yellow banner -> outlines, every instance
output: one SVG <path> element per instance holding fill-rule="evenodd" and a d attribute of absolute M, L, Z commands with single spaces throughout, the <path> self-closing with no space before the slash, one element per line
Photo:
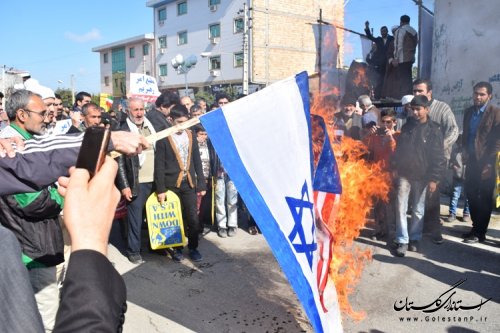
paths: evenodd
<path fill-rule="evenodd" d="M 184 246 L 186 243 L 186 239 L 183 227 L 182 213 L 179 199 L 175 193 L 168 191 L 166 194 L 166 200 L 163 207 L 159 204 L 156 193 L 151 194 L 146 203 L 146 211 L 150 243 L 153 250 L 179 246 Z"/>
<path fill-rule="evenodd" d="M 113 95 L 105 93 L 101 93 L 100 96 L 99 106 L 104 108 L 107 112 L 112 107 L 113 103 Z"/>

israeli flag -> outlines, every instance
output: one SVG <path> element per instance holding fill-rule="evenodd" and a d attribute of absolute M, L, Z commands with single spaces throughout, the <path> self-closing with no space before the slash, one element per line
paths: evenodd
<path fill-rule="evenodd" d="M 320 286 L 325 280 L 320 276 L 325 274 L 317 271 L 321 265 L 319 239 L 317 235 L 318 229 L 315 224 L 318 214 L 314 206 L 313 173 L 313 154 L 311 140 L 311 117 L 309 111 L 308 73 L 304 72 L 293 77 L 277 82 L 262 90 L 203 115 L 200 119 L 208 134 L 225 168 L 262 232 L 303 306 L 313 327 L 316 332 L 343 332 L 335 288 L 324 289 Z"/>

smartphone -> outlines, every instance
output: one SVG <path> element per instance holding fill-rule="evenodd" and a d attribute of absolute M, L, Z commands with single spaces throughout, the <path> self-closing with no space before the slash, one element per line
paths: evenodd
<path fill-rule="evenodd" d="M 78 156 L 76 164 L 76 168 L 83 168 L 88 170 L 91 178 L 98 172 L 104 162 L 110 138 L 110 130 L 103 127 L 90 127 L 86 129 L 81 147 Z"/>
<path fill-rule="evenodd" d="M 386 135 L 386 128 L 384 128 L 378 127 L 376 133 L 376 135 L 382 136 Z"/>

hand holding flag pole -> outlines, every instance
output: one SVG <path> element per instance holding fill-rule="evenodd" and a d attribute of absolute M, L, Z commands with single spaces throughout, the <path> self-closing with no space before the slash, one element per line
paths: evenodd
<path fill-rule="evenodd" d="M 195 125 L 200 123 L 200 122 L 199 118 L 192 118 L 185 122 L 176 125 L 148 136 L 145 139 L 149 142 L 147 143 L 151 144 L 159 140 L 167 137 L 175 133 L 189 128 Z M 121 153 L 116 151 L 112 151 L 109 155 L 113 158 L 119 157 L 118 156 L 122 155 Z"/>

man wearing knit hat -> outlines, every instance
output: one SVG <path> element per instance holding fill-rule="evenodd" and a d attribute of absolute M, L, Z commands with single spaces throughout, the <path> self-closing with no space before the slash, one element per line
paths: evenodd
<path fill-rule="evenodd" d="M 437 124 L 429 119 L 429 101 L 426 96 L 421 95 L 414 97 L 410 104 L 416 121 L 410 121 L 405 124 L 397 141 L 396 149 L 392 163 L 397 177 L 395 186 L 397 191 L 396 204 L 396 240 L 397 246 L 396 255 L 401 257 L 405 256 L 407 250 L 418 251 L 418 244 L 422 237 L 426 192 L 431 196 L 438 196 L 437 185 L 445 168 L 445 161 L 443 147 L 443 136 Z M 411 190 L 412 213 L 410 226 L 408 223 L 406 215 Z"/>
<path fill-rule="evenodd" d="M 40 85 L 38 81 L 34 79 L 30 78 L 30 79 L 26 80 L 24 84 L 26 89 L 36 94 L 40 95 L 44 103 L 47 108 L 47 112 L 44 121 L 46 130 L 50 131 L 53 127 L 55 123 L 54 122 L 56 108 L 55 105 L 55 95 L 52 89 L 44 86 Z"/>
<path fill-rule="evenodd" d="M 408 119 L 412 119 L 412 110 L 410 104 L 410 103 L 414 96 L 412 95 L 406 95 L 402 97 L 401 102 L 402 107 L 397 108 L 396 111 L 396 128 L 401 131 L 402 126 L 405 124 Z"/>

